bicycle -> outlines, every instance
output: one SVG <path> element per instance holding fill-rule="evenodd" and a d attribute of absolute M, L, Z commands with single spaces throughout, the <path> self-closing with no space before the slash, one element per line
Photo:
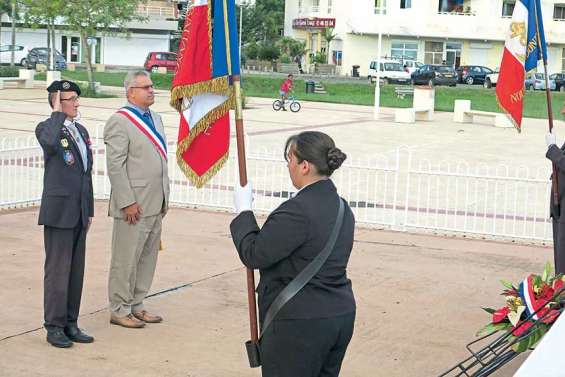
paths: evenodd
<path fill-rule="evenodd" d="M 290 95 L 285 102 L 286 104 L 287 102 L 291 111 L 296 113 L 296 112 L 300 111 L 301 107 L 301 104 L 297 101 L 293 95 Z M 275 111 L 279 111 L 283 108 L 283 104 L 281 100 L 279 99 L 278 99 L 273 102 L 272 106 Z"/>

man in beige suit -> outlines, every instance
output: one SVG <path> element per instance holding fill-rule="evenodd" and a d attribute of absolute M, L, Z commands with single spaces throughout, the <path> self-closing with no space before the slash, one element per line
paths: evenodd
<path fill-rule="evenodd" d="M 156 266 L 161 236 L 162 219 L 168 209 L 169 187 L 165 133 L 161 118 L 158 114 L 148 109 L 154 102 L 154 92 L 153 85 L 148 73 L 144 71 L 128 73 L 124 83 L 127 94 L 128 104 L 110 117 L 105 127 L 104 136 L 106 147 L 108 173 L 111 184 L 109 215 L 114 218 L 112 243 L 112 255 L 109 276 L 109 309 L 111 314 L 110 323 L 130 328 L 142 328 L 147 323 L 157 323 L 162 321 L 161 316 L 150 314 L 144 309 L 143 302 L 151 286 Z"/>

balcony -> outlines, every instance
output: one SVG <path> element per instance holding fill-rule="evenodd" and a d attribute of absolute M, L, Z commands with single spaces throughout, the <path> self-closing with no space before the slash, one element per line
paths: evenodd
<path fill-rule="evenodd" d="M 137 11 L 138 14 L 147 17 L 156 17 L 154 16 L 165 18 L 174 18 L 175 14 L 174 13 L 174 9 L 171 5 L 166 7 L 162 6 L 140 5 Z"/>

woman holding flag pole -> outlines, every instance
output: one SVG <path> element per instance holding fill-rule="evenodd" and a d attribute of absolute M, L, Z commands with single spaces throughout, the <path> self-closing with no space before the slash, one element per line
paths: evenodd
<path fill-rule="evenodd" d="M 180 112 L 177 160 L 180 167 L 195 186 L 202 187 L 226 163 L 229 146 L 229 109 L 235 109 L 236 130 L 240 180 L 235 186 L 237 218 L 231 224 L 232 236 L 241 258 L 246 266 L 251 340 L 246 343 L 251 367 L 262 366 L 263 377 L 338 376 L 343 358 L 352 335 L 355 315 L 355 302 L 346 269 L 353 242 L 354 219 L 350 208 L 339 196 L 329 177 L 346 158 L 327 135 L 315 132 L 296 135 L 289 140 L 285 148 L 291 179 L 300 192 L 272 214 L 263 229 L 259 230 L 251 210 L 252 193 L 251 184 L 247 182 L 239 69 L 238 43 L 234 0 L 195 0 L 187 15 L 179 49 L 177 70 L 172 84 L 171 105 Z M 262 323 L 262 339 L 259 343 L 255 297 L 254 268 L 261 271 L 261 281 L 258 288 Z M 256 263 L 262 256 L 271 263 Z M 261 244 L 253 242 L 259 239 L 268 241 Z"/>

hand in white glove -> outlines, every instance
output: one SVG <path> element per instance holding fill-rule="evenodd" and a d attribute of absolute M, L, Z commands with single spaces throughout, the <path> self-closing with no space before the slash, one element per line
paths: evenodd
<path fill-rule="evenodd" d="M 253 193 L 252 184 L 249 180 L 247 185 L 243 187 L 240 186 L 239 180 L 238 179 L 234 189 L 234 204 L 236 213 L 240 213 L 244 211 L 248 211 L 252 210 Z"/>
<path fill-rule="evenodd" d="M 546 143 L 548 148 L 552 145 L 556 145 L 556 137 L 554 133 L 547 133 L 545 137 Z"/>

